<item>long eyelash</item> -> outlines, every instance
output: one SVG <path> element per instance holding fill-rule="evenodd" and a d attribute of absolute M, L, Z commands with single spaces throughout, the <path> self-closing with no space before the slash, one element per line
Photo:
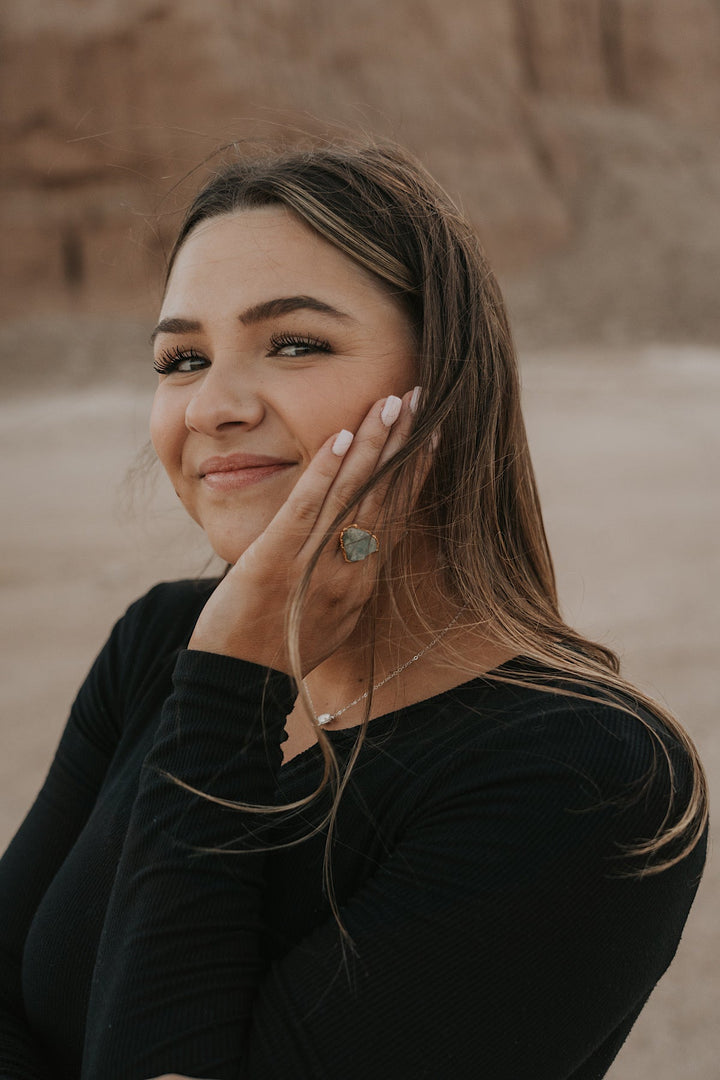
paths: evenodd
<path fill-rule="evenodd" d="M 176 369 L 180 361 L 187 359 L 203 359 L 202 355 L 192 348 L 185 348 L 179 345 L 177 345 L 159 354 L 161 355 L 153 361 L 153 368 L 159 374 L 168 374 Z"/>
<path fill-rule="evenodd" d="M 278 351 L 283 348 L 290 346 L 306 346 L 324 352 L 330 352 L 331 348 L 330 343 L 324 339 L 320 339 L 310 335 L 297 334 L 286 332 L 271 335 L 270 344 L 273 350 Z"/>

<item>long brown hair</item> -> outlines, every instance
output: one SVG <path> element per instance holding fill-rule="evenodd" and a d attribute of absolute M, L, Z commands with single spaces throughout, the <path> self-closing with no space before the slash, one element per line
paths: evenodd
<path fill-rule="evenodd" d="M 691 740 L 675 718 L 620 677 L 618 659 L 609 649 L 578 634 L 562 620 L 520 405 L 520 391 L 514 346 L 501 293 L 475 233 L 448 196 L 416 160 L 393 145 L 369 143 L 358 145 L 320 145 L 277 152 L 233 149 L 191 204 L 169 258 L 168 274 L 185 239 L 200 222 L 221 215 L 269 205 L 284 205 L 332 244 L 371 273 L 405 310 L 415 333 L 422 401 L 408 445 L 357 493 L 357 500 L 381 477 L 390 483 L 384 514 L 404 523 L 407 533 L 391 557 L 379 565 L 379 573 L 391 593 L 403 588 L 426 629 L 434 631 L 407 571 L 411 540 L 420 530 L 431 537 L 443 560 L 445 588 L 477 626 L 490 628 L 497 643 L 532 663 L 510 677 L 551 692 L 612 701 L 648 727 L 673 776 L 669 753 L 640 707 L 645 709 L 686 749 L 693 767 L 692 793 L 687 804 L 672 816 L 672 793 L 664 826 L 657 835 L 634 846 L 632 854 L 643 858 L 639 874 L 655 873 L 679 861 L 696 843 L 708 818 L 704 771 Z M 372 674 L 357 746 L 341 776 L 329 739 L 317 729 L 326 767 L 320 789 L 331 783 L 337 793 L 326 822 L 331 835 L 337 804 L 359 750 L 372 706 Z M 289 647 L 298 673 L 302 607 L 318 552 L 288 612 Z M 432 437 L 440 435 L 421 498 L 411 505 L 407 495 Z M 550 681 L 537 680 L 543 668 L 557 674 Z M 307 708 L 311 708 L 298 674 L 298 687 Z"/>

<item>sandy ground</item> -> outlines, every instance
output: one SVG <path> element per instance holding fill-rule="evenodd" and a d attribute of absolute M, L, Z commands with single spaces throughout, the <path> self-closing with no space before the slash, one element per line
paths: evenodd
<path fill-rule="evenodd" d="M 676 710 L 699 745 L 713 784 L 720 770 L 720 735 L 716 723 L 720 506 L 716 478 L 720 447 L 720 351 L 667 347 L 605 354 L 581 352 L 528 357 L 523 364 L 528 424 L 568 621 L 620 649 L 627 672 Z M 1 490 L 4 522 L 0 596 L 2 600 L 2 754 L 0 760 L 0 843 L 8 840 L 42 779 L 75 691 L 115 619 L 136 596 L 156 581 L 201 572 L 209 556 L 201 534 L 187 522 L 161 478 L 155 493 L 134 482 L 135 509 L 129 508 L 123 486 L 125 470 L 145 438 L 149 397 L 148 393 L 128 386 L 98 385 L 76 393 L 55 389 L 45 397 L 19 393 L 0 407 Z M 711 860 L 677 958 L 651 1000 L 609 1076 L 616 1080 L 712 1080 L 720 1059 L 720 931 L 716 914 L 720 897 L 717 863 Z"/>

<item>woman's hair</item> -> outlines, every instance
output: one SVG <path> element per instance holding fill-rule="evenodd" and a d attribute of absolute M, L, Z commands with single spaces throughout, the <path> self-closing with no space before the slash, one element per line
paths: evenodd
<path fill-rule="evenodd" d="M 414 430 L 406 446 L 357 493 L 357 501 L 381 476 L 390 485 L 383 516 L 402 523 L 405 535 L 391 556 L 378 563 L 380 577 L 396 598 L 402 589 L 430 633 L 438 631 L 428 620 L 408 569 L 410 548 L 420 534 L 429 537 L 440 554 L 448 593 L 502 648 L 529 661 L 522 681 L 554 692 L 613 701 L 645 722 L 673 775 L 667 748 L 635 706 L 644 706 L 687 750 L 695 767 L 691 799 L 678 815 L 668 814 L 660 834 L 632 849 L 646 860 L 639 873 L 653 873 L 678 861 L 697 841 L 707 818 L 704 774 L 691 740 L 673 717 L 620 678 L 618 660 L 607 647 L 587 640 L 565 624 L 559 612 L 556 588 L 520 406 L 520 390 L 513 342 L 500 290 L 474 232 L 452 201 L 416 160 L 393 145 L 321 145 L 300 149 L 261 151 L 234 148 L 191 204 L 169 258 L 168 274 L 185 239 L 203 220 L 253 208 L 282 205 L 376 278 L 404 309 L 416 336 L 418 383 L 424 388 Z M 299 673 L 299 626 L 313 562 L 288 614 L 290 652 Z M 340 777 L 330 742 L 320 728 L 317 735 L 327 762 L 322 787 L 331 780 L 336 789 L 335 809 L 358 749 Z M 408 499 L 435 432 L 439 435 L 420 499 Z M 325 542 L 334 542 L 339 527 L 353 516 L 349 507 L 328 532 Z M 546 684 L 538 673 L 548 669 L 562 676 L 562 690 L 556 677 Z M 366 701 L 364 732 L 371 706 L 371 691 Z"/>

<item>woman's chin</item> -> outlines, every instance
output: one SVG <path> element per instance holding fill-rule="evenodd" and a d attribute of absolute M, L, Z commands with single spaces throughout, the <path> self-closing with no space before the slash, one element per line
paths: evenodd
<path fill-rule="evenodd" d="M 217 556 L 226 563 L 234 564 L 260 535 L 273 515 L 269 514 L 268 520 L 256 521 L 254 527 L 250 527 L 250 522 L 246 519 L 250 516 L 245 514 L 245 521 L 240 517 L 241 527 L 237 525 L 238 517 L 233 514 L 233 520 L 228 523 L 221 521 L 210 521 L 206 520 L 200 523 L 210 545 Z"/>
<path fill-rule="evenodd" d="M 216 543 L 211 541 L 211 546 L 216 556 L 225 563 L 233 565 L 237 562 L 250 545 L 251 541 L 243 544 L 239 544 L 236 539 L 234 542 Z"/>

